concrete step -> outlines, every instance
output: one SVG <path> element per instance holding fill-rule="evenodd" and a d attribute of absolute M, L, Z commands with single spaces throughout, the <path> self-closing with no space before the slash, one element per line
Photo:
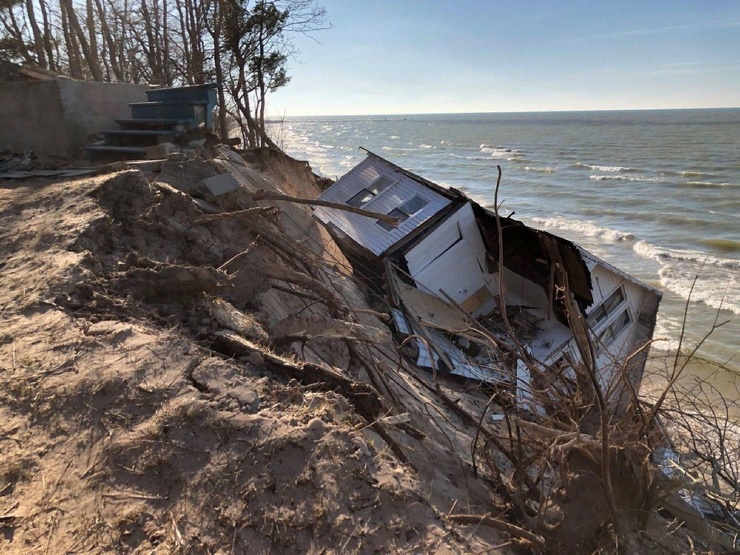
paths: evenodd
<path fill-rule="evenodd" d="M 167 130 L 145 130 L 138 129 L 134 130 L 111 130 L 102 132 L 105 142 L 105 146 L 120 146 L 141 147 L 152 146 L 166 142 L 172 142 L 177 134 L 177 131 Z"/>
<path fill-rule="evenodd" d="M 144 118 L 135 119 L 131 118 L 115 119 L 116 123 L 124 130 L 161 130 L 181 132 L 187 130 L 187 120 L 177 119 L 166 119 Z"/>
<path fill-rule="evenodd" d="M 86 148 L 87 153 L 92 161 L 107 161 L 130 160 L 142 159 L 146 157 L 146 147 L 119 146 L 99 145 L 91 145 Z"/>

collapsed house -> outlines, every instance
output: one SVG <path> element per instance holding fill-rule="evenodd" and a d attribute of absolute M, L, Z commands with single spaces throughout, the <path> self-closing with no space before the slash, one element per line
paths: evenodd
<path fill-rule="evenodd" d="M 603 394 L 614 407 L 626 401 L 639 387 L 647 353 L 642 347 L 652 338 L 661 293 L 612 266 L 569 241 L 485 209 L 458 190 L 441 187 L 366 150 L 367 157 L 323 193 L 317 201 L 346 205 L 357 212 L 316 205 L 313 214 L 328 228 L 379 301 L 389 303 L 398 340 L 419 366 L 510 388 L 521 405 L 537 411 L 543 408 L 534 400 L 539 392 L 565 395 L 577 379 L 574 366 L 583 362 L 594 368 Z M 357 213 L 361 210 L 397 218 L 396 225 Z"/>

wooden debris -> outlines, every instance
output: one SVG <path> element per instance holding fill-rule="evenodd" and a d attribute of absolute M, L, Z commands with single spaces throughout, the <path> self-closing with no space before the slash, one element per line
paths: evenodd
<path fill-rule="evenodd" d="M 366 217 L 380 220 L 395 226 L 399 223 L 398 218 L 393 217 L 383 214 L 365 210 L 344 204 L 323 201 L 316 199 L 303 199 L 261 189 L 250 194 L 254 200 L 266 200 L 281 201 L 314 206 L 321 206 L 334 209 L 351 212 Z"/>
<path fill-rule="evenodd" d="M 453 522 L 464 524 L 484 525 L 504 531 L 508 534 L 525 540 L 531 543 L 535 547 L 540 549 L 544 548 L 545 544 L 544 538 L 527 530 L 509 523 L 505 521 L 497 519 L 487 515 L 460 514 L 447 515 L 447 519 Z"/>
<path fill-rule="evenodd" d="M 234 357 L 241 357 L 256 353 L 262 357 L 266 367 L 275 372 L 297 380 L 305 384 L 324 383 L 330 388 L 338 390 L 354 405 L 358 413 L 369 421 L 376 420 L 382 410 L 381 403 L 377 393 L 372 387 L 364 383 L 353 380 L 328 369 L 308 362 L 300 363 L 285 359 L 229 330 L 220 330 L 215 333 L 211 347 L 218 352 Z"/>
<path fill-rule="evenodd" d="M 273 342 L 277 345 L 282 345 L 294 342 L 318 337 L 338 339 L 346 339 L 373 342 L 381 342 L 386 339 L 387 335 L 377 328 L 362 325 L 331 318 L 327 318 L 316 315 L 295 314 L 286 318 L 273 327 Z"/>

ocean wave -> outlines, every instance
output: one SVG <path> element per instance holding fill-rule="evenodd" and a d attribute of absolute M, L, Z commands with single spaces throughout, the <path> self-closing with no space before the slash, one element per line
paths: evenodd
<path fill-rule="evenodd" d="M 521 156 L 521 150 L 509 148 L 501 146 L 490 145 L 486 144 L 481 144 L 479 148 L 481 152 L 485 152 L 489 154 L 494 158 L 504 158 L 509 159 L 516 158 Z"/>
<path fill-rule="evenodd" d="M 659 271 L 661 285 L 684 299 L 702 302 L 713 309 L 729 311 L 740 316 L 740 284 L 730 272 L 718 272 L 688 264 L 666 264 Z"/>
<path fill-rule="evenodd" d="M 709 238 L 701 240 L 701 243 L 711 248 L 727 253 L 740 252 L 740 241 L 725 239 Z"/>
<path fill-rule="evenodd" d="M 734 185 L 729 183 L 719 183 L 700 181 L 690 181 L 685 183 L 685 185 L 698 188 L 719 188 L 734 187 Z"/>
<path fill-rule="evenodd" d="M 661 180 L 657 177 L 637 176 L 632 176 L 634 177 L 619 175 L 591 175 L 590 178 L 592 180 L 602 181 L 611 180 L 619 181 L 642 182 L 656 182 Z"/>
<path fill-rule="evenodd" d="M 680 335 L 681 323 L 677 321 L 667 319 L 659 315 L 653 335 L 654 340 L 652 347 L 658 350 L 675 353 L 678 349 L 681 342 L 676 338 Z"/>
<path fill-rule="evenodd" d="M 595 165 L 576 162 L 569 167 L 580 169 L 586 169 L 595 171 L 599 171 L 609 173 L 615 173 L 619 172 L 628 173 L 640 171 L 636 169 L 628 167 L 616 166 Z"/>
<path fill-rule="evenodd" d="M 693 171 L 689 170 L 679 171 L 675 171 L 668 170 L 660 173 L 666 176 L 689 177 L 714 177 L 716 174 L 710 172 L 702 171 Z"/>
<path fill-rule="evenodd" d="M 548 218 L 534 217 L 532 221 L 543 226 L 576 233 L 583 236 L 597 238 L 607 241 L 616 242 L 633 240 L 635 236 L 631 233 L 600 226 L 591 221 L 586 221 L 570 220 L 558 217 Z"/>
<path fill-rule="evenodd" d="M 490 162 L 492 157 L 488 156 L 467 156 L 451 153 L 447 155 L 452 158 L 461 159 L 472 161 L 485 161 Z"/>
<path fill-rule="evenodd" d="M 425 144 L 421 144 L 419 147 L 419 148 L 424 149 L 431 149 L 435 148 L 434 146 Z"/>
<path fill-rule="evenodd" d="M 691 262 L 706 266 L 713 266 L 718 268 L 733 269 L 740 269 L 740 260 L 715 256 L 699 251 L 664 248 L 659 247 L 645 241 L 637 241 L 632 249 L 637 253 L 648 258 L 654 258 L 659 261 Z"/>
<path fill-rule="evenodd" d="M 699 301 L 714 309 L 722 309 L 740 315 L 740 281 L 737 276 L 740 268 L 740 260 L 719 257 L 696 251 L 661 248 L 644 241 L 638 241 L 633 247 L 634 251 L 643 256 L 656 259 L 661 265 L 659 272 L 661 286 L 686 300 Z"/>
<path fill-rule="evenodd" d="M 541 167 L 529 166 L 525 166 L 524 169 L 525 171 L 529 171 L 537 173 L 553 173 L 556 171 L 555 168 L 549 167 Z"/>

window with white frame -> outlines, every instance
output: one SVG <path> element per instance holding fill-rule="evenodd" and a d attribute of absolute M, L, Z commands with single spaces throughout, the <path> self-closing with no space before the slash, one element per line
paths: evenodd
<path fill-rule="evenodd" d="M 389 176 L 381 175 L 367 186 L 348 200 L 346 204 L 356 207 L 361 207 L 369 202 L 383 191 L 393 184 L 393 181 Z"/>
<path fill-rule="evenodd" d="M 391 231 L 397 227 L 397 225 L 419 212 L 424 207 L 430 202 L 418 196 L 414 196 L 413 198 L 397 208 L 392 210 L 388 215 L 398 219 L 398 224 L 395 226 L 380 220 L 376 221 L 377 224 L 387 231 Z"/>
<path fill-rule="evenodd" d="M 611 316 L 612 316 L 625 300 L 625 297 L 621 286 L 619 287 L 600 305 L 593 310 L 588 316 L 587 320 L 590 327 L 594 329 Z"/>
<path fill-rule="evenodd" d="M 631 320 L 623 288 L 619 287 L 600 305 L 593 310 L 587 317 L 587 322 L 599 339 L 599 344 L 596 349 L 599 350 L 613 342 L 620 333 L 630 324 Z"/>
<path fill-rule="evenodd" d="M 622 312 L 603 329 L 598 335 L 600 343 L 605 346 L 613 342 L 620 333 L 628 326 L 631 321 L 629 311 L 625 308 Z"/>

